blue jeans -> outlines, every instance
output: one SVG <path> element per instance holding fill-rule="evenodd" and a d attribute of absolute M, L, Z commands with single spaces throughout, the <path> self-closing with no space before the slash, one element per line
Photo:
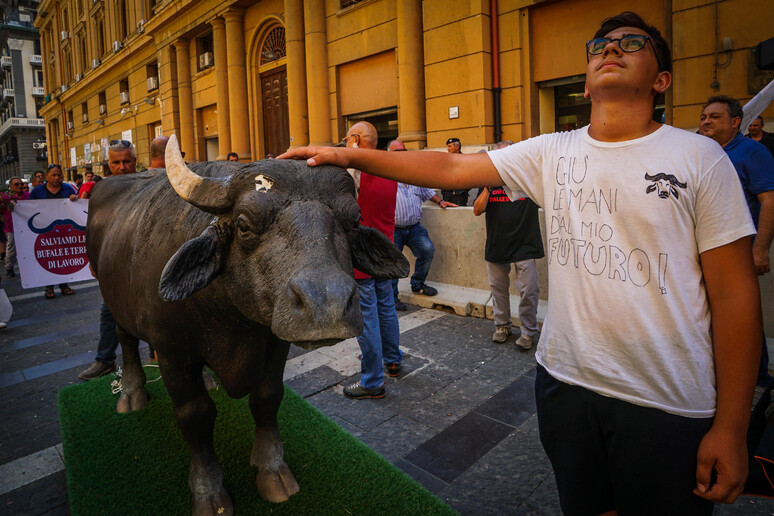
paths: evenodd
<path fill-rule="evenodd" d="M 414 273 L 411 277 L 411 287 L 416 289 L 420 288 L 425 281 L 427 277 L 434 254 L 434 248 L 433 244 L 430 240 L 426 229 L 420 222 L 405 228 L 395 226 L 394 234 L 394 243 L 399 250 L 403 251 L 404 245 L 408 246 L 416 258 L 414 268 Z M 396 278 L 393 282 L 393 289 L 394 299 L 398 300 L 398 281 Z"/>
<path fill-rule="evenodd" d="M 357 280 L 360 298 L 360 305 L 364 323 L 364 331 L 357 339 L 362 352 L 360 385 L 367 389 L 380 389 L 384 383 L 384 363 L 401 363 L 403 355 L 399 348 L 399 329 L 390 280 L 386 279 L 368 278 Z"/>
<path fill-rule="evenodd" d="M 100 335 L 97 350 L 96 361 L 109 364 L 115 363 L 116 355 L 116 351 L 119 344 L 116 331 L 116 322 L 106 304 L 102 302 L 100 312 Z"/>

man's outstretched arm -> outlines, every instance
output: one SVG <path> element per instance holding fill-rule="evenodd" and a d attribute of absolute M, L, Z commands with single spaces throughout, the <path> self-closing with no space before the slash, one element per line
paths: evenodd
<path fill-rule="evenodd" d="M 482 153 L 464 155 L 430 151 L 420 152 L 388 152 L 376 150 L 361 149 L 357 150 L 339 147 L 303 147 L 291 150 L 278 157 L 282 159 L 287 158 L 306 159 L 310 166 L 328 164 L 357 169 L 382 177 L 409 184 L 426 187 L 449 189 L 466 189 L 478 187 L 482 184 L 502 184 L 502 180 L 488 156 Z"/>
<path fill-rule="evenodd" d="M 751 238 L 745 237 L 734 242 L 702 253 L 700 259 L 711 312 L 716 375 L 717 407 L 713 425 L 701 441 L 697 459 L 697 487 L 693 492 L 703 498 L 717 502 L 732 503 L 742 491 L 747 475 L 746 436 L 758 366 L 762 336 L 762 320 L 758 282 L 752 260 Z M 710 485 L 712 469 L 717 473 L 717 483 Z"/>

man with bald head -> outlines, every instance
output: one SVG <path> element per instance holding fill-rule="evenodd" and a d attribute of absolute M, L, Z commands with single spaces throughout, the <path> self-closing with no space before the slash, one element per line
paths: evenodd
<path fill-rule="evenodd" d="M 378 399 L 385 397 L 384 376 L 385 366 L 390 377 L 398 377 L 401 368 L 402 354 L 399 348 L 399 330 L 392 290 L 392 285 L 389 279 L 370 277 L 355 268 L 354 273 L 359 290 L 361 311 L 364 323 L 363 333 L 357 339 L 362 352 L 360 381 L 344 388 L 344 393 L 347 397 L 355 399 Z M 361 224 L 376 229 L 393 241 L 395 205 L 397 183 L 363 172 L 355 171 L 354 175 L 359 177 L 358 197 L 361 213 Z M 345 139 L 346 146 L 350 148 L 376 149 L 378 140 L 377 132 L 373 125 L 367 122 L 358 122 L 349 130 Z"/>
<path fill-rule="evenodd" d="M 438 204 L 441 208 L 452 207 L 457 207 L 457 204 L 443 200 L 432 189 L 419 187 L 399 182 L 396 202 L 394 242 L 401 252 L 406 244 L 416 257 L 414 273 L 411 278 L 411 286 L 412 292 L 432 296 L 437 295 L 437 289 L 425 284 L 434 253 L 434 246 L 425 227 L 421 224 L 422 212 L 421 203 L 428 200 Z M 396 309 L 402 311 L 407 309 L 406 305 L 398 299 L 398 281 L 396 278 L 393 282 L 393 292 Z M 394 152 L 407 150 L 402 141 L 394 140 L 388 144 L 388 151 Z"/>
<path fill-rule="evenodd" d="M 167 136 L 159 135 L 150 143 L 150 164 L 149 168 L 165 168 L 165 151 L 167 143 L 169 139 Z"/>

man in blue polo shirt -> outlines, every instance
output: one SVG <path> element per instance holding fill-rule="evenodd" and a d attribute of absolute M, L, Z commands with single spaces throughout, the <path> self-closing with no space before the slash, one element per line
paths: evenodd
<path fill-rule="evenodd" d="M 740 125 L 744 112 L 738 100 L 725 95 L 718 95 L 709 98 L 703 107 L 700 120 L 699 132 L 717 141 L 727 153 L 737 172 L 757 231 L 752 248 L 755 268 L 758 275 L 766 274 L 770 270 L 769 251 L 774 235 L 774 158 L 765 146 L 749 138 L 745 138 L 739 130 Z M 772 379 L 768 372 L 768 353 L 764 335 L 758 385 L 765 385 Z"/>
<path fill-rule="evenodd" d="M 72 202 L 78 199 L 77 192 L 73 186 L 64 182 L 64 176 L 60 165 L 56 164 L 50 164 L 46 173 L 46 183 L 40 185 L 34 188 L 30 193 L 29 200 L 62 199 L 69 198 Z M 67 285 L 67 283 L 63 283 L 59 285 L 62 295 L 70 295 L 74 294 L 74 290 Z M 48 285 L 45 290 L 45 299 L 51 299 L 55 297 L 54 286 Z"/>

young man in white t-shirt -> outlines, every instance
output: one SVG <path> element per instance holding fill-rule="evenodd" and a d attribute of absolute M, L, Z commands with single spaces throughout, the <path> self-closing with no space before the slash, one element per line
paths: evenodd
<path fill-rule="evenodd" d="M 544 135 L 486 154 L 350 152 L 345 149 L 316 147 L 296 149 L 281 157 L 306 157 L 310 165 L 331 163 L 414 184 L 451 189 L 503 183 L 509 191 L 522 190 L 545 210 L 549 272 L 549 307 L 537 351 L 536 392 L 541 439 L 554 468 L 563 512 L 575 514 L 711 514 L 713 502 L 733 502 L 742 490 L 747 474 L 746 432 L 756 375 L 761 323 L 759 292 L 751 255 L 752 222 L 733 167 L 720 146 L 707 138 L 657 123 L 652 118 L 654 99 L 671 85 L 671 61 L 668 46 L 657 30 L 631 12 L 605 20 L 587 47 L 586 93 L 592 101 L 591 125 L 576 131 Z"/>

